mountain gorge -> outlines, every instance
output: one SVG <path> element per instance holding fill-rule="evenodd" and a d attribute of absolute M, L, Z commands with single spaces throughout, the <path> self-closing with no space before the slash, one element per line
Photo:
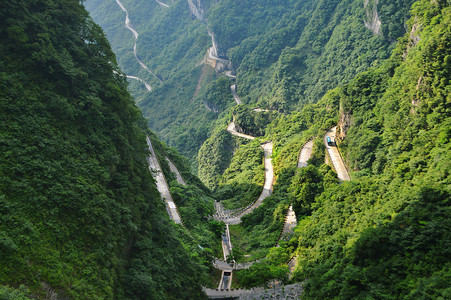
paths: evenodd
<path fill-rule="evenodd" d="M 196 84 L 178 81 L 185 91 L 191 87 L 191 93 L 184 95 L 180 87 L 177 102 L 187 103 L 175 109 L 167 127 L 156 127 L 153 119 L 166 117 L 156 107 L 164 102 L 165 110 L 173 105 L 167 98 L 161 99 L 158 93 L 144 95 L 141 106 L 150 118 L 149 125 L 169 144 L 188 156 L 202 181 L 216 193 L 215 197 L 231 214 L 255 200 L 263 187 L 260 142 L 272 141 L 275 179 L 272 195 L 250 214 L 242 217 L 240 224 L 230 226 L 231 241 L 234 246 L 234 257 L 242 261 L 264 260 L 248 269 L 234 271 L 234 287 L 255 287 L 272 280 L 287 281 L 285 263 L 291 257 L 298 262 L 291 279 L 297 281 L 307 280 L 305 298 L 404 297 L 414 298 L 447 294 L 445 282 L 449 282 L 449 269 L 446 262 L 449 192 L 447 137 L 438 144 L 439 136 L 447 136 L 449 129 L 449 66 L 447 50 L 449 43 L 449 6 L 445 1 L 231 1 L 175 1 L 167 7 L 155 8 L 154 13 L 166 14 L 172 9 L 190 12 L 191 26 L 199 26 L 199 32 L 208 42 L 195 58 Z M 331 161 L 328 147 L 323 140 L 328 130 L 337 125 L 335 145 L 339 150 L 352 179 L 348 184 L 337 181 L 336 168 L 323 164 Z M 278 242 L 285 214 L 291 203 L 299 223 L 294 234 L 285 242 Z M 303 145 L 312 140 L 312 155 L 306 168 L 296 169 L 297 157 Z M 437 237 L 422 245 L 429 227 L 439 224 Z M 229 128 L 260 138 L 251 142 L 230 134 Z M 145 29 L 159 22 L 176 23 L 169 19 L 153 19 L 140 23 Z M 201 47 L 190 31 L 186 31 L 182 38 L 191 38 L 191 50 Z M 148 59 L 161 68 L 169 65 L 153 56 Z M 412 272 L 410 264 L 414 264 L 426 274 Z M 156 56 L 171 55 L 175 45 Z M 181 60 L 177 71 L 189 67 Z M 103 24 L 108 36 L 117 35 Z M 174 90 L 163 82 L 161 90 Z M 105 14 L 96 21 L 105 24 Z M 431 257 L 428 265 L 422 257 Z M 130 2 L 131 9 L 140 2 Z M 384 291 L 396 291 L 392 296 Z M 186 51 L 184 59 L 193 52 Z"/>
<path fill-rule="evenodd" d="M 446 299 L 451 297 L 450 245 L 451 147 L 450 89 L 451 9 L 447 0 L 287 0 L 158 0 L 87 0 L 83 3 L 71 0 L 34 1 L 1 3 L 0 84 L 0 130 L 0 299 L 48 298 L 187 299 L 221 298 L 386 299 Z"/>

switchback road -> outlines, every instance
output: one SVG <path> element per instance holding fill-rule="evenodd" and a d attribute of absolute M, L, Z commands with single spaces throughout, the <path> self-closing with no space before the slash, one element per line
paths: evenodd
<path fill-rule="evenodd" d="M 131 31 L 133 35 L 135 41 L 134 42 L 133 51 L 135 58 L 143 69 L 144 69 L 157 79 L 162 83 L 162 82 L 145 64 L 138 58 L 137 51 L 137 45 L 138 33 L 132 26 L 130 21 L 128 12 L 124 5 L 122 4 L 120 0 L 116 0 L 116 2 L 120 8 L 124 11 L 126 15 L 125 22 L 125 27 Z M 143 82 L 148 90 L 149 90 L 150 85 L 140 78 L 139 78 L 135 76 L 131 76 L 131 78 L 136 79 L 137 79 Z"/>
<path fill-rule="evenodd" d="M 239 212 L 232 215 L 225 215 L 223 212 L 221 216 L 217 214 L 214 217 L 216 220 L 221 221 L 229 225 L 233 225 L 241 223 L 241 217 L 252 212 L 256 208 L 260 206 L 264 200 L 272 194 L 272 186 L 274 177 L 274 173 L 273 169 L 271 155 L 272 155 L 273 143 L 268 142 L 262 145 L 264 152 L 265 178 L 265 181 L 262 193 L 260 195 L 256 201 Z"/>
<path fill-rule="evenodd" d="M 234 122 L 232 122 L 228 125 L 227 130 L 228 131 L 233 135 L 247 139 L 252 140 L 256 139 L 255 138 L 255 137 L 248 135 L 237 132 L 235 128 L 236 128 L 236 126 Z"/>
<path fill-rule="evenodd" d="M 235 101 L 238 105 L 242 105 L 243 104 L 241 100 L 237 94 L 236 88 L 236 84 L 234 84 L 230 86 L 231 91 L 234 99 Z"/>

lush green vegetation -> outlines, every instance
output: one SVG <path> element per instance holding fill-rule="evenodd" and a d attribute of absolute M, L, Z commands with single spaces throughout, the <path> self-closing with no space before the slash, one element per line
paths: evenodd
<path fill-rule="evenodd" d="M 207 139 L 199 150 L 199 154 L 197 159 L 199 163 L 199 178 L 209 187 L 213 189 L 218 186 L 222 174 L 228 166 L 233 156 L 233 150 L 235 149 L 236 139 L 234 139 L 230 133 L 223 129 L 221 130 L 217 130 Z"/>
<path fill-rule="evenodd" d="M 306 103 L 316 102 L 332 87 L 349 80 L 375 62 L 388 57 L 391 49 L 390 43 L 404 33 L 402 24 L 412 1 L 379 1 L 378 9 L 383 25 L 381 35 L 375 35 L 362 25 L 362 20 L 368 19 L 367 12 L 371 7 L 365 8 L 362 1 L 311 1 L 305 0 L 295 1 L 255 1 L 232 1 L 221 1 L 210 14 L 209 20 L 220 44 L 223 40 L 233 64 L 237 69 L 239 91 L 245 103 L 258 103 L 283 111 L 289 111 Z M 234 26 L 222 26 L 230 21 L 234 20 Z M 247 20 L 243 23 L 237 22 L 240 18 Z"/>
<path fill-rule="evenodd" d="M 147 93 L 141 83 L 133 81 L 130 86 L 151 127 L 170 145 L 189 158 L 196 172 L 201 159 L 198 152 L 204 142 L 215 132 L 215 127 L 223 125 L 213 121 L 219 116 L 207 110 L 205 105 L 216 112 L 227 110 L 233 105 L 226 87 L 226 79 L 217 80 L 218 76 L 209 66 L 200 65 L 211 43 L 206 24 L 214 34 L 220 56 L 228 57 L 237 73 L 238 92 L 244 103 L 289 113 L 308 103 L 316 102 L 330 89 L 348 81 L 356 75 L 389 56 L 396 39 L 404 34 L 404 25 L 412 0 L 380 1 L 376 8 L 381 19 L 381 34 L 375 35 L 364 26 L 363 20 L 370 21 L 367 13 L 373 9 L 372 4 L 365 8 L 361 0 L 321 1 L 306 0 L 274 1 L 250 0 L 200 1 L 204 14 L 204 24 L 190 15 L 187 0 L 172 1 L 169 8 L 160 7 L 155 1 L 122 1 L 129 13 L 131 23 L 139 34 L 137 47 L 139 58 L 163 80 L 162 84 L 142 68 L 134 58 L 132 51 L 134 40 L 131 33 L 124 26 L 125 15 L 114 1 L 96 0 L 87 0 L 87 6 L 96 21 L 104 28 L 122 67 L 127 74 L 139 76 L 152 84 L 154 91 Z M 199 174 L 206 184 L 210 186 L 210 181 L 205 174 L 214 174 L 213 170 L 199 170 Z M 265 130 L 257 124 L 249 131 L 261 135 Z"/>
<path fill-rule="evenodd" d="M 162 83 L 141 67 L 133 55 L 133 49 L 134 39 L 132 33 L 124 27 L 125 14 L 115 1 L 89 0 L 85 4 L 92 14 L 95 21 L 102 25 L 113 48 L 118 57 L 118 63 L 126 74 L 138 76 L 152 84 L 153 91 L 149 94 L 138 81 L 132 81 L 130 87 L 151 128 L 161 134 L 170 146 L 174 147 L 187 157 L 195 158 L 200 147 L 207 138 L 216 118 L 217 114 L 206 109 L 204 103 L 206 98 L 205 93 L 209 82 L 216 80 L 217 76 L 211 67 L 199 65 L 211 42 L 204 24 L 199 21 L 193 21 L 189 13 L 187 1 L 178 0 L 168 9 L 161 7 L 154 1 L 121 1 L 129 13 L 131 24 L 139 33 L 137 48 L 139 58 L 161 79 Z M 192 165 L 196 169 L 195 159 L 191 159 Z"/>
<path fill-rule="evenodd" d="M 239 132 L 241 132 L 255 137 L 264 136 L 266 127 L 278 116 L 277 112 L 271 111 L 262 111 L 254 110 L 244 105 L 239 105 L 232 108 L 232 113 L 234 117 L 235 122 L 235 126 Z"/>
<path fill-rule="evenodd" d="M 186 238 L 183 228 L 178 228 L 169 220 L 147 166 L 146 125 L 128 92 L 124 77 L 117 66 L 115 57 L 100 27 L 93 23 L 85 9 L 78 1 L 67 0 L 49 1 L 16 1 L 2 2 L 0 12 L 0 119 L 0 297 L 9 299 L 58 297 L 80 299 L 99 299 L 110 298 L 185 299 L 202 298 L 201 283 L 206 281 L 208 269 L 202 265 L 206 256 L 191 238 Z"/>
<path fill-rule="evenodd" d="M 348 84 L 329 93 L 315 106 L 309 107 L 275 124 L 273 137 L 280 146 L 275 158 L 280 180 L 285 181 L 284 173 L 295 164 L 295 158 L 285 153 L 300 143 L 295 138 L 301 140 L 313 135 L 323 136 L 326 128 L 338 120 L 343 141 L 338 144 L 352 169 L 353 181 L 339 184 L 331 170 L 314 157 L 311 166 L 297 171 L 290 181 L 287 195 L 295 206 L 299 222 L 295 237 L 288 242 L 281 243 L 282 254 L 297 255 L 299 262 L 292 279 L 296 281 L 307 280 L 305 299 L 345 298 L 394 299 L 449 299 L 451 277 L 449 261 L 450 197 L 450 92 L 450 8 L 446 1 L 421 1 L 413 6 L 413 17 L 409 22 L 409 33 L 399 42 L 390 59 L 351 80 Z M 316 126 L 301 126 L 310 118 L 322 118 L 324 109 L 336 112 Z M 260 279 L 252 276 L 253 270 L 241 271 L 245 286 L 260 284 Z M 278 272 L 269 272 L 268 278 L 277 278 Z M 282 266 L 283 262 L 275 262 L 272 266 Z M 294 126 L 298 126 L 297 133 L 292 131 Z"/>
<path fill-rule="evenodd" d="M 260 145 L 260 141 L 256 139 L 245 145 L 240 146 L 231 161 L 229 166 L 225 171 L 221 178 L 216 194 L 218 200 L 221 200 L 225 208 L 230 209 L 236 209 L 247 206 L 256 200 L 263 189 L 264 179 L 263 150 Z"/>
<path fill-rule="evenodd" d="M 296 255 L 298 263 L 290 281 L 306 281 L 304 298 L 441 299 L 451 298 L 450 243 L 451 156 L 450 87 L 451 11 L 448 0 L 434 0 L 360 1 L 355 0 L 211 1 L 204 3 L 206 22 L 219 43 L 219 54 L 230 58 L 237 72 L 238 91 L 246 106 L 236 106 L 230 94 L 230 81 L 202 62 L 210 41 L 204 24 L 191 17 L 185 0 L 172 1 L 171 8 L 163 8 L 153 1 L 123 1 L 134 27 L 139 31 L 138 54 L 163 82 L 141 69 L 131 52 L 134 42 L 131 33 L 123 27 L 125 15 L 113 1 L 88 0 L 88 7 L 104 26 L 125 71 L 151 82 L 154 90 L 149 94 L 135 81 L 130 86 L 151 127 L 168 142 L 169 148 L 146 129 L 147 125 L 126 90 L 127 85 L 102 32 L 77 2 L 65 0 L 2 3 L 0 59 L 0 158 L 0 298 L 49 297 L 52 292 L 67 298 L 202 299 L 201 285 L 212 285 L 215 274 L 210 261 L 219 256 L 223 223 L 206 220 L 214 212 L 213 200 L 221 200 L 226 209 L 238 209 L 256 200 L 264 183 L 262 140 L 273 141 L 274 193 L 236 226 L 229 226 L 234 250 L 229 260 L 262 260 L 248 269 L 233 273 L 238 287 L 262 286 L 273 280 L 289 282 L 287 262 Z M 145 135 L 149 134 L 185 226 L 170 223 L 147 167 Z M 354 180 L 340 183 L 333 169 L 325 163 L 324 133 L 337 124 L 339 137 L 336 141 Z M 299 222 L 293 236 L 279 242 L 284 216 L 292 203 Z M 306 168 L 296 168 L 300 147 L 313 138 L 313 155 Z M 233 119 L 241 132 L 261 137 L 251 142 L 231 135 L 224 129 Z M 167 156 L 177 165 L 188 185 L 179 184 L 166 163 Z M 378 29 L 372 17 L 376 10 L 382 23 Z M 190 174 L 192 165 L 197 169 L 201 180 Z M 252 111 L 258 106 L 279 111 Z"/>
<path fill-rule="evenodd" d="M 198 249 L 190 249 L 196 256 L 200 256 L 205 268 L 205 273 L 212 271 L 211 260 L 213 256 L 222 257 L 222 252 L 220 234 L 222 233 L 224 225 L 212 220 L 206 222 L 206 217 L 212 215 L 214 212 L 213 200 L 211 191 L 195 176 L 190 172 L 189 163 L 186 158 L 177 153 L 177 151 L 168 147 L 151 134 L 152 140 L 152 144 L 156 152 L 165 177 L 168 183 L 171 194 L 176 204 L 182 219 L 183 224 L 190 233 L 183 233 L 184 235 L 188 234 L 190 236 L 185 236 L 185 242 L 190 246 Z M 171 172 L 167 163 L 166 157 L 170 158 L 176 165 L 179 171 L 187 184 L 183 185 L 177 182 L 175 175 Z M 200 245 L 202 252 L 198 251 Z"/>
<path fill-rule="evenodd" d="M 265 129 L 275 143 L 274 161 L 279 184 L 287 186 L 285 197 L 293 202 L 300 222 L 296 237 L 286 243 L 281 243 L 282 254 L 299 255 L 299 264 L 293 280 L 308 280 L 306 298 L 320 299 L 337 297 L 344 298 L 368 297 L 373 298 L 396 298 L 449 297 L 450 274 L 448 260 L 450 183 L 449 178 L 449 53 L 449 10 L 446 3 L 422 1 L 413 10 L 414 16 L 408 24 L 409 32 L 399 43 L 389 61 L 375 63 L 376 67 L 359 75 L 348 84 L 327 93 L 317 105 L 310 105 L 289 116 L 281 116 Z M 322 138 L 326 130 L 339 122 L 344 139 L 339 145 L 353 173 L 353 183 L 338 184 L 336 177 L 329 167 L 322 165 L 325 153 Z M 261 252 L 271 240 L 267 233 L 270 220 L 254 219 L 258 211 L 247 218 L 252 221 L 248 233 L 243 225 L 231 231 L 236 233 L 234 243 L 244 253 L 250 253 L 253 245 Z M 237 274 L 241 286 L 253 287 L 271 279 L 282 279 L 278 268 L 286 262 L 265 263 Z M 314 152 L 310 167 L 297 171 L 293 177 L 285 176 L 295 164 L 300 147 L 311 137 L 315 137 Z M 396 31 L 384 24 L 381 31 L 388 37 Z M 286 92 L 296 99 L 302 99 L 302 95 L 297 96 L 292 89 Z M 248 75 L 239 74 L 239 79 L 252 80 Z M 380 9 L 382 18 L 389 15 L 388 11 Z M 300 67 L 299 60 L 293 60 L 292 65 Z M 256 270 L 267 275 L 256 276 Z M 391 17 L 400 18 L 397 11 Z M 263 91 L 259 85 L 258 96 Z M 275 205 L 269 212 L 276 212 Z M 271 196 L 265 204 L 271 203 Z M 238 83 L 242 92 L 244 87 Z"/>

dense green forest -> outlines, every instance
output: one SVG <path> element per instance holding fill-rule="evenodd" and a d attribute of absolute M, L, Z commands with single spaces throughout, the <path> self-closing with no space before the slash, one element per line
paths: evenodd
<path fill-rule="evenodd" d="M 303 299 L 447 299 L 451 297 L 451 201 L 451 75 L 451 10 L 449 0 L 279 0 L 163 1 L 166 5 L 140 0 L 86 0 L 86 7 L 105 32 L 92 21 L 82 4 L 74 0 L 35 1 L 2 3 L 0 13 L 0 180 L 0 299 L 42 298 L 205 299 L 202 287 L 217 288 L 219 274 L 211 262 L 222 257 L 224 223 L 211 219 L 219 200 L 225 210 L 238 211 L 252 203 L 261 194 L 265 179 L 262 143 L 271 141 L 274 179 L 270 195 L 253 212 L 241 217 L 241 223 L 228 226 L 233 250 L 226 261 L 252 262 L 251 268 L 233 271 L 232 288 L 246 288 L 303 282 Z M 171 222 L 148 167 L 146 136 L 150 139 L 183 223 L 179 225 Z M 335 143 L 350 173 L 351 181 L 340 181 L 325 144 L 325 135 L 334 125 L 338 127 Z M 290 204 L 296 213 L 297 225 L 292 233 L 281 235 Z M 306 167 L 297 167 L 300 150 L 308 141 L 312 141 L 312 155 Z M 256 137 L 253 141 L 236 136 L 226 129 L 233 120 L 236 131 Z M 170 169 L 167 158 L 175 164 L 187 184 L 180 183 Z M 218 59 L 207 55 L 212 41 L 213 35 Z M 125 76 L 137 76 L 151 86 L 150 92 L 142 82 Z M 235 83 L 241 106 L 229 87 Z"/>
<path fill-rule="evenodd" d="M 201 283 L 206 281 L 210 264 L 203 261 L 212 254 L 202 252 L 193 238 L 187 235 L 186 230 L 170 221 L 147 166 L 146 158 L 148 154 L 145 136 L 150 134 L 155 144 L 160 143 L 147 129 L 146 122 L 127 91 L 127 84 L 101 28 L 92 21 L 84 7 L 78 1 L 68 0 L 49 1 L 7 1 L 0 5 L 0 198 L 0 299 L 43 298 L 100 299 L 110 298 L 145 299 L 202 299 Z M 193 176 L 185 175 L 191 184 L 186 189 L 207 197 L 208 191 Z M 203 246 L 211 244 L 206 233 Z M 171 158 L 183 165 L 175 153 Z M 187 227 L 192 226 L 187 218 Z"/>
<path fill-rule="evenodd" d="M 275 176 L 273 192 L 253 213 L 243 217 L 241 223 L 230 227 L 235 260 L 244 261 L 261 260 L 249 269 L 235 272 L 233 287 L 251 287 L 263 285 L 274 279 L 284 282 L 305 281 L 305 299 L 350 298 L 391 299 L 446 298 L 450 297 L 449 244 L 450 220 L 449 216 L 450 182 L 449 178 L 450 92 L 449 84 L 450 14 L 448 1 L 413 0 L 385 1 L 315 1 L 303 0 L 277 1 L 230 0 L 226 1 L 196 1 L 201 17 L 190 9 L 186 1 L 173 1 L 168 8 L 154 6 L 152 19 L 142 22 L 141 1 L 126 2 L 131 17 L 142 31 L 142 43 L 152 49 L 145 62 L 162 72 L 173 72 L 152 93 L 136 94 L 138 103 L 149 116 L 154 113 L 167 123 L 150 121 L 149 125 L 170 144 L 188 156 L 202 181 L 214 192 L 213 196 L 229 209 L 242 208 L 258 196 L 263 180 L 262 154 L 257 141 L 249 142 L 233 136 L 224 129 L 233 120 L 238 131 L 274 142 L 273 161 Z M 324 163 L 328 156 L 323 140 L 326 131 L 338 124 L 337 145 L 351 173 L 352 182 L 339 182 L 334 169 Z M 212 69 L 209 62 L 200 63 L 211 43 L 206 28 L 214 35 L 219 56 L 230 60 L 229 69 L 237 76 L 229 81 L 237 84 L 237 92 L 244 105 L 234 106 L 223 71 Z M 123 45 L 113 41 L 119 37 L 118 25 L 124 18 L 116 19 L 91 6 L 91 10 L 119 51 L 127 51 Z M 278 241 L 285 213 L 291 203 L 296 213 L 299 224 L 290 240 Z M 296 165 L 300 149 L 308 140 L 313 140 L 313 154 L 306 168 L 298 169 Z M 172 63 L 176 39 L 191 40 L 191 45 L 176 68 Z M 170 30 L 171 47 L 148 43 L 160 27 Z M 298 262 L 293 274 L 288 277 L 286 264 L 294 256 Z M 88 1 L 109 9 L 113 9 L 105 0 Z M 183 34 L 177 29 L 182 21 L 188 29 Z M 171 19 L 172 11 L 181 11 L 176 20 Z M 149 111 L 164 102 L 165 109 Z M 189 74 L 182 81 L 177 74 Z M 255 111 L 251 108 L 268 109 Z"/>
<path fill-rule="evenodd" d="M 450 297 L 450 206 L 450 100 L 450 6 L 445 2 L 420 1 L 413 6 L 408 32 L 398 43 L 391 57 L 380 65 L 358 75 L 347 84 L 330 92 L 315 106 L 308 106 L 293 115 L 281 118 L 268 129 L 279 150 L 275 158 L 279 185 L 288 186 L 286 195 L 294 205 L 299 223 L 294 237 L 288 242 L 281 244 L 282 251 L 276 257 L 297 256 L 298 262 L 292 281 L 306 281 L 304 298 L 309 299 L 339 298 L 344 299 L 364 298 L 375 299 L 446 299 Z M 313 156 L 309 167 L 296 171 L 293 177 L 286 176 L 296 164 L 296 153 L 303 141 L 313 136 L 322 136 L 329 127 L 337 122 L 341 128 L 339 146 L 352 171 L 352 181 L 339 183 L 331 170 Z M 287 279 L 275 266 L 284 266 L 285 261 L 275 261 L 272 249 L 268 254 L 268 261 L 241 272 L 241 284 L 245 286 L 261 285 L 261 278 L 256 278 L 255 271 L 260 270 L 269 278 Z"/>
<path fill-rule="evenodd" d="M 404 24 L 408 18 L 410 6 L 414 0 L 378 1 L 377 10 L 381 25 L 376 34 L 366 28 L 375 24 L 372 20 L 373 0 L 366 5 L 360 0 L 315 1 L 311 0 L 265 1 L 257 0 L 197 1 L 203 20 L 195 18 L 186 0 L 172 0 L 168 7 L 161 7 L 156 1 L 130 0 L 121 1 L 129 13 L 130 22 L 139 33 L 137 41 L 138 57 L 163 80 L 161 84 L 141 67 L 133 56 L 133 34 L 124 27 L 125 14 L 115 1 L 97 0 L 87 0 L 86 4 L 94 19 L 103 27 L 125 73 L 129 75 L 138 75 L 152 83 L 153 91 L 148 93 L 140 82 L 133 81 L 131 87 L 139 105 L 148 119 L 150 128 L 156 131 L 162 139 L 189 158 L 196 173 L 198 168 L 197 153 L 204 141 L 211 136 L 218 115 L 226 106 L 227 98 L 231 94 L 225 89 L 216 89 L 213 102 L 207 89 L 218 77 L 225 76 L 202 62 L 212 42 L 208 35 L 207 28 L 214 34 L 219 56 L 230 59 L 233 71 L 237 74 L 238 92 L 244 103 L 285 112 L 293 111 L 308 103 L 317 102 L 329 89 L 346 82 L 372 65 L 389 57 L 395 40 L 406 32 Z M 203 103 L 213 103 L 214 112 L 207 110 Z M 200 172 L 209 173 L 208 169 Z M 229 105 L 235 104 L 230 100 Z"/>

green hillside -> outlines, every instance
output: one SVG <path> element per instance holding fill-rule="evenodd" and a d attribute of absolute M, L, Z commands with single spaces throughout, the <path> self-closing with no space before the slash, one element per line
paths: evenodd
<path fill-rule="evenodd" d="M 1 3 L 0 18 L 0 298 L 137 299 L 205 299 L 207 294 L 229 298 L 251 287 L 251 298 L 277 291 L 290 294 L 288 284 L 303 283 L 295 293 L 305 299 L 451 299 L 451 178 L 451 8 L 448 0 L 285 0 L 162 0 L 89 0 L 81 4 L 74 0 L 28 1 Z M 288 218 L 291 207 L 296 216 L 295 226 Z M 93 22 L 82 4 L 104 30 Z"/>
<path fill-rule="evenodd" d="M 412 0 L 380 1 L 376 9 L 381 24 L 374 33 L 367 28 L 377 27 L 372 20 L 374 0 L 365 5 L 361 0 L 322 1 L 300 0 L 280 1 L 242 0 L 212 1 L 190 1 L 199 4 L 198 11 L 203 12 L 201 21 L 190 11 L 189 1 L 183 0 L 170 1 L 169 7 L 163 7 L 154 1 L 122 1 L 128 11 L 131 23 L 138 32 L 137 46 L 139 58 L 162 79 L 161 84 L 146 72 L 133 57 L 133 34 L 124 27 L 125 14 L 115 1 L 87 0 L 86 6 L 91 12 L 95 21 L 103 27 L 119 59 L 119 64 L 126 74 L 139 76 L 152 83 L 153 91 L 147 93 L 141 83 L 132 80 L 131 88 L 140 107 L 149 121 L 150 128 L 154 130 L 169 144 L 191 159 L 193 167 L 197 169 L 196 156 L 203 142 L 210 136 L 219 112 L 210 112 L 204 107 L 209 95 L 203 93 L 222 73 L 215 73 L 211 65 L 201 63 L 212 43 L 206 28 L 215 36 L 219 56 L 230 59 L 232 70 L 236 71 L 238 91 L 244 104 L 251 104 L 287 112 L 297 109 L 308 103 L 317 102 L 329 89 L 346 82 L 372 65 L 389 57 L 395 40 L 405 33 L 404 27 Z M 234 102 L 230 99 L 228 104 L 234 106 Z M 223 101 L 222 108 L 227 106 Z"/>
<path fill-rule="evenodd" d="M 422 1 L 413 6 L 413 16 L 408 23 L 409 31 L 398 43 L 391 57 L 380 66 L 358 75 L 347 84 L 330 92 L 315 106 L 308 106 L 291 116 L 280 118 L 268 131 L 279 149 L 275 157 L 279 186 L 289 185 L 286 196 L 293 203 L 299 223 L 293 238 L 281 246 L 285 251 L 280 250 L 276 257 L 297 256 L 298 263 L 292 281 L 306 281 L 305 299 L 361 299 L 447 299 L 450 295 L 450 206 L 450 98 L 450 7 L 445 3 L 433 3 Z M 309 167 L 298 170 L 292 178 L 285 177 L 296 166 L 297 154 L 303 142 L 315 135 L 321 140 L 328 128 L 338 123 L 340 130 L 338 145 L 351 169 L 352 182 L 338 182 L 323 161 L 313 158 Z M 241 274 L 244 285 L 252 286 L 260 280 L 252 269 Z M 268 257 L 270 266 L 278 266 L 281 262 L 273 263 L 274 255 L 271 249 Z M 275 270 L 273 276 L 279 276 Z"/>
<path fill-rule="evenodd" d="M 106 39 L 99 26 L 94 23 L 80 2 L 68 1 L 11 1 L 0 4 L 0 119 L 0 299 L 36 298 L 93 299 L 198 299 L 202 298 L 201 283 L 205 282 L 210 265 L 202 266 L 204 254 L 184 229 L 174 225 L 169 219 L 147 166 L 146 123 L 127 91 L 127 85 Z"/>

